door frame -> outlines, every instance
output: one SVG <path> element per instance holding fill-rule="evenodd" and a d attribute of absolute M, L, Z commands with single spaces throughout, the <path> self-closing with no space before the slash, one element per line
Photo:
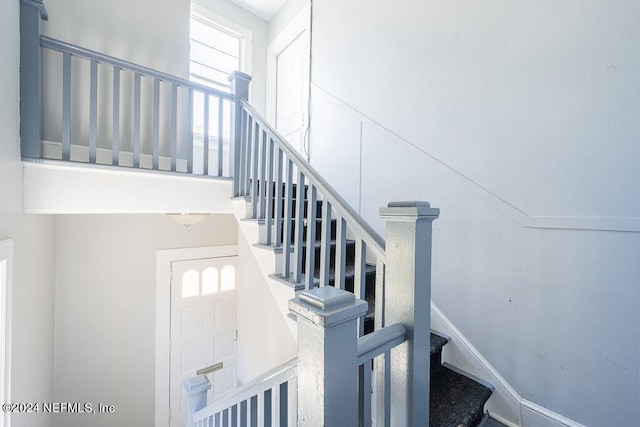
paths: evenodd
<path fill-rule="evenodd" d="M 307 3 L 285 28 L 272 40 L 267 49 L 267 89 L 266 100 L 267 120 L 275 127 L 276 114 L 277 70 L 277 58 L 303 31 L 310 31 L 311 8 L 311 4 Z M 309 113 L 308 111 L 305 119 L 308 126 Z M 309 85 L 312 83 L 309 78 Z M 309 69 L 311 68 L 311 64 L 309 64 Z"/>
<path fill-rule="evenodd" d="M 171 287 L 171 263 L 177 261 L 234 256 L 238 256 L 238 245 L 226 245 L 222 246 L 215 246 L 187 248 L 156 250 L 156 340 L 155 363 L 155 427 L 169 427 L 169 412 L 170 396 L 169 390 L 170 366 L 170 339 Z"/>

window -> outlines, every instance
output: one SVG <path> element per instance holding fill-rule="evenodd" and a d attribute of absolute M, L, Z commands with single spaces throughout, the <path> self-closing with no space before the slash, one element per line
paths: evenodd
<path fill-rule="evenodd" d="M 181 288 L 181 294 L 182 298 L 189 298 L 199 296 L 213 295 L 217 293 L 236 289 L 236 268 L 232 265 L 225 265 L 220 271 L 215 267 L 209 267 L 204 270 L 201 277 L 198 271 L 194 269 L 190 269 L 182 275 Z"/>
<path fill-rule="evenodd" d="M 11 339 L 10 335 L 11 329 L 11 306 L 12 252 L 13 244 L 12 240 L 0 241 L 0 403 L 10 402 L 10 349 Z M 9 427 L 9 412 L 0 412 L 0 427 Z"/>
<path fill-rule="evenodd" d="M 188 270 L 183 274 L 182 281 L 182 298 L 187 298 L 200 295 L 200 283 L 199 273 L 195 270 Z"/>
<path fill-rule="evenodd" d="M 250 74 L 250 54 L 251 32 L 216 15 L 204 8 L 192 4 L 192 9 L 190 21 L 190 80 L 227 91 L 231 88 L 228 79 L 231 72 L 239 70 Z"/>
<path fill-rule="evenodd" d="M 219 292 L 219 278 L 218 269 L 214 267 L 209 267 L 204 270 L 202 277 L 202 294 L 205 295 L 213 294 Z"/>

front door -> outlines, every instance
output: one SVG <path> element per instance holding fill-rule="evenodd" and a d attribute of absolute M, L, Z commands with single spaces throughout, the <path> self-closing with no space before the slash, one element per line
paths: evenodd
<path fill-rule="evenodd" d="M 206 375 L 212 384 L 208 397 L 209 401 L 236 387 L 236 341 L 237 319 L 237 272 L 238 260 L 237 256 L 232 256 L 172 262 L 170 342 L 170 426 L 174 427 L 183 426 L 183 411 L 184 393 L 181 385 L 182 381 L 200 373 Z"/>

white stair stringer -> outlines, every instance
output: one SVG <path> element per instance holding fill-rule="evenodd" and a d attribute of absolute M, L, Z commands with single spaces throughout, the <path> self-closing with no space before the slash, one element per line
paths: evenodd
<path fill-rule="evenodd" d="M 238 228 L 249 244 L 251 253 L 261 272 L 267 284 L 276 304 L 282 315 L 290 333 L 295 341 L 297 341 L 297 324 L 289 315 L 288 301 L 295 297 L 295 287 L 283 285 L 282 281 L 275 278 L 277 261 L 278 257 L 273 248 L 266 246 L 259 246 L 260 228 L 258 220 L 250 219 L 246 219 L 251 204 L 243 197 L 238 197 L 233 199 L 234 213 L 238 223 Z"/>
<path fill-rule="evenodd" d="M 584 427 L 583 425 L 526 399 L 521 396 L 462 333 L 432 301 L 431 304 L 431 329 L 450 337 L 450 342 L 443 348 L 442 360 L 494 386 L 493 393 L 485 405 L 485 409 L 491 417 L 510 427 Z"/>

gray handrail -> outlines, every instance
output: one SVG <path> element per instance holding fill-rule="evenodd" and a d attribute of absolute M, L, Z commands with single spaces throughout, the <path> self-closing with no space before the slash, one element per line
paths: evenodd
<path fill-rule="evenodd" d="M 297 371 L 298 361 L 296 357 L 272 369 L 246 384 L 243 385 L 233 391 L 231 396 L 225 396 L 220 400 L 211 403 L 194 414 L 194 422 L 197 422 L 235 405 L 289 380 L 297 377 Z"/>
<path fill-rule="evenodd" d="M 359 213 L 355 211 L 325 179 L 287 142 L 283 136 L 278 133 L 248 102 L 242 101 L 243 108 L 250 113 L 254 120 L 268 133 L 271 138 L 279 144 L 282 150 L 317 188 L 322 193 L 324 198 L 332 204 L 339 212 L 356 234 L 368 237 L 368 243 L 379 255 L 384 255 L 385 251 L 385 241 L 366 221 Z"/>
<path fill-rule="evenodd" d="M 396 323 L 377 330 L 367 335 L 363 336 L 358 339 L 358 366 L 388 351 L 394 347 L 406 341 L 406 329 L 402 324 Z"/>
<path fill-rule="evenodd" d="M 123 60 L 118 59 L 113 57 L 68 43 L 46 36 L 41 36 L 40 43 L 42 47 L 73 55 L 82 57 L 111 65 L 135 72 L 145 76 L 154 78 L 183 87 L 188 87 L 215 96 L 233 101 L 235 99 L 233 94 L 216 89 L 149 68 Z"/>

